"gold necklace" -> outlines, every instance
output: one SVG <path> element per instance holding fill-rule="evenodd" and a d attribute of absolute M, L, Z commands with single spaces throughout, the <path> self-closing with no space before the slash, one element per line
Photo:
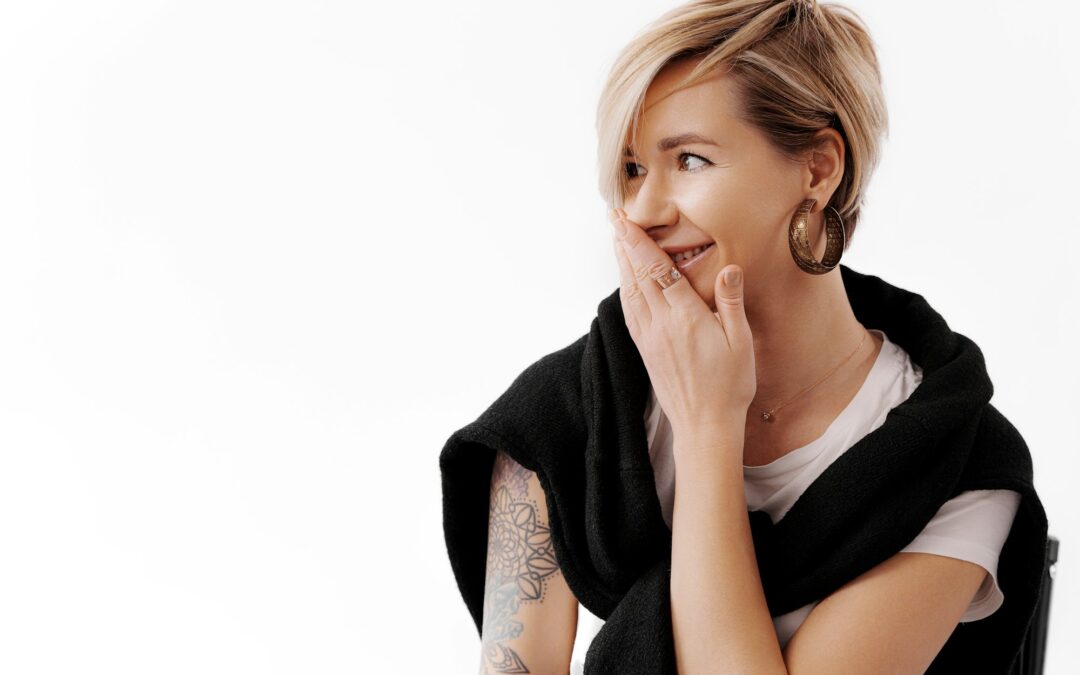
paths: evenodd
<path fill-rule="evenodd" d="M 816 383 L 808 387 L 782 403 L 769 410 L 761 412 L 761 420 L 767 422 L 773 422 L 775 419 L 775 411 L 782 407 L 807 391 L 818 385 L 832 374 L 842 365 L 848 361 L 861 347 L 864 342 L 869 331 L 865 330 L 862 339 L 859 344 L 847 357 Z"/>

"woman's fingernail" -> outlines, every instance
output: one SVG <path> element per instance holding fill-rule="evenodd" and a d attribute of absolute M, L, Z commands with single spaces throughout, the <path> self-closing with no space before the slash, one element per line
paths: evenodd
<path fill-rule="evenodd" d="M 617 237 L 622 238 L 626 231 L 626 227 L 621 218 L 615 217 L 612 221 L 612 225 L 614 230 Z"/>
<path fill-rule="evenodd" d="M 725 283 L 730 286 L 734 286 L 738 284 L 741 279 L 741 274 L 740 270 L 736 269 L 730 269 L 725 272 Z"/>

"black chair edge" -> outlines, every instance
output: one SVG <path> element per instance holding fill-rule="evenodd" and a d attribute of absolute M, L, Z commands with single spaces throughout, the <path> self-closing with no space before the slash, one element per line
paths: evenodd
<path fill-rule="evenodd" d="M 1015 675 L 1043 675 L 1052 586 L 1058 554 L 1059 540 L 1052 535 L 1047 538 L 1047 549 L 1046 564 L 1043 572 L 1039 599 L 1031 622 L 1013 668 Z"/>

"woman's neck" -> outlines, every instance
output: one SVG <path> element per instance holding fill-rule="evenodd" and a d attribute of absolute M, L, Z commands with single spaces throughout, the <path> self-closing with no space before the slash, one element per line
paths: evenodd
<path fill-rule="evenodd" d="M 818 278 L 806 279 L 804 271 L 796 270 L 784 278 L 783 286 L 762 289 L 762 293 L 754 297 L 751 285 L 747 284 L 746 312 L 754 338 L 755 363 L 757 375 L 757 393 L 750 407 L 750 417 L 755 418 L 759 412 L 785 403 L 777 419 L 797 412 L 801 408 L 812 407 L 815 401 L 829 400 L 838 395 L 843 397 L 853 383 L 861 384 L 880 347 L 880 342 L 865 334 L 865 329 L 854 315 L 838 268 Z M 805 393 L 799 393 L 824 378 L 822 382 Z"/>

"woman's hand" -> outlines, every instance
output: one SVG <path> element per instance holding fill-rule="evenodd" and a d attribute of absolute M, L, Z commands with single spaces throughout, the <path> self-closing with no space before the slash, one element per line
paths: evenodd
<path fill-rule="evenodd" d="M 741 268 L 733 264 L 723 267 L 715 282 L 716 313 L 712 312 L 685 277 L 664 290 L 655 280 L 675 264 L 672 260 L 639 225 L 625 218 L 625 213 L 616 208 L 609 216 L 612 220 L 615 251 L 620 271 L 620 298 L 628 329 L 642 357 L 661 408 L 670 420 L 676 437 L 706 437 L 713 432 L 731 432 L 730 426 L 736 422 L 741 439 L 748 408 L 756 392 L 756 374 L 752 335 L 745 313 Z M 725 272 L 738 276 L 734 283 L 724 283 Z"/>

